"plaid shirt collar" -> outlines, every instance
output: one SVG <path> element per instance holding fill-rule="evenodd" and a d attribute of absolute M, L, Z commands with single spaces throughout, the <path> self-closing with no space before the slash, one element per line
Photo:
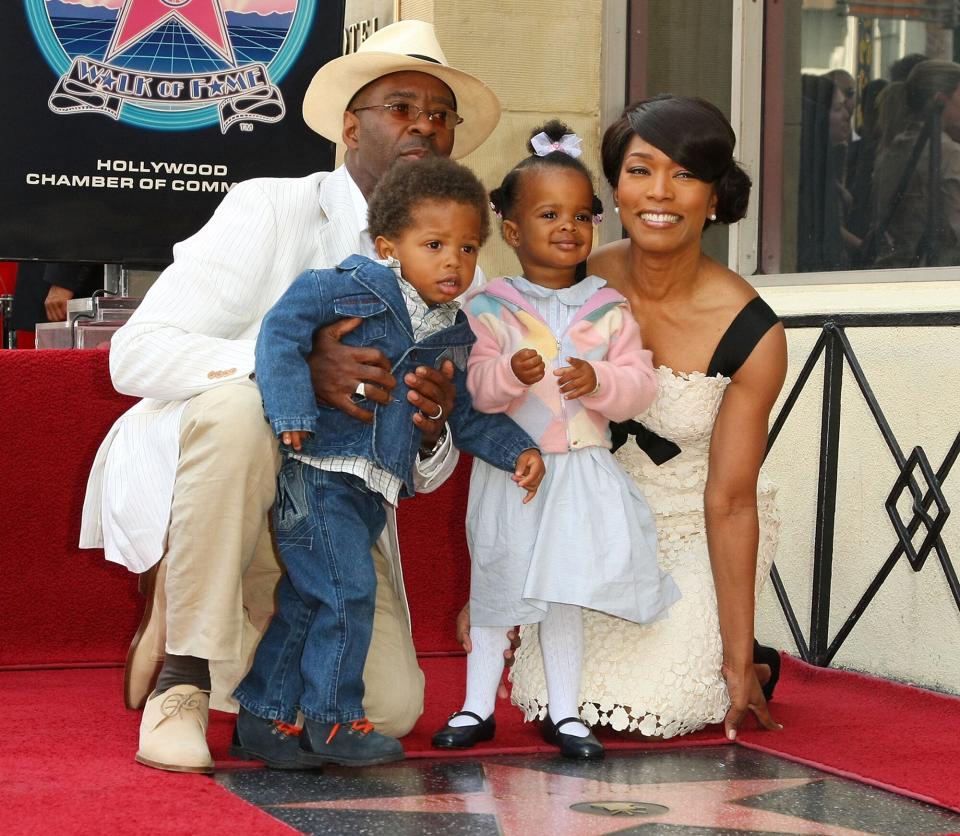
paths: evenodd
<path fill-rule="evenodd" d="M 459 307 L 459 302 L 450 302 L 429 306 L 422 298 L 414 287 L 402 276 L 400 262 L 393 258 L 379 261 L 393 271 L 397 278 L 411 322 L 415 340 L 420 341 L 431 335 L 454 325 Z"/>

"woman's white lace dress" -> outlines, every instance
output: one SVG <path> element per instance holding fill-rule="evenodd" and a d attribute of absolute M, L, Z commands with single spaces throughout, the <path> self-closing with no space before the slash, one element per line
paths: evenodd
<path fill-rule="evenodd" d="M 722 720 L 730 702 L 720 670 L 722 655 L 716 598 L 707 548 L 703 504 L 712 429 L 729 378 L 696 373 L 681 375 L 662 365 L 658 370 L 659 392 L 652 406 L 637 418 L 650 430 L 680 445 L 681 453 L 658 467 L 631 438 L 615 453 L 627 472 L 637 481 L 655 515 L 659 540 L 658 557 L 662 569 L 671 574 L 682 594 L 662 621 L 642 626 L 593 611 L 584 610 L 585 649 L 580 694 L 582 719 L 588 723 L 664 737 L 686 734 Z M 526 719 L 542 719 L 546 709 L 546 690 L 536 624 L 523 629 L 521 646 L 511 673 L 513 702 L 524 710 Z M 761 473 L 757 492 L 760 528 L 757 576 L 757 595 L 767 577 L 776 547 L 779 524 L 773 484 Z"/>

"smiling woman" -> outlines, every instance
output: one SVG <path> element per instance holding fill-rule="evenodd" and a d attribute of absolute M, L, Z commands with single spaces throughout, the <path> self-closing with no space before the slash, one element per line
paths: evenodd
<path fill-rule="evenodd" d="M 589 610 L 584 615 L 585 648 L 579 700 L 580 717 L 586 722 L 671 738 L 723 720 L 731 738 L 748 710 L 772 729 L 761 686 L 769 699 L 776 672 L 767 664 L 754 666 L 753 627 L 755 597 L 773 561 L 778 525 L 773 486 L 760 474 L 769 413 L 783 382 L 786 364 L 785 337 L 776 317 L 745 280 L 702 253 L 701 234 L 711 223 L 736 223 L 746 212 L 751 181 L 733 158 L 734 133 L 720 110 L 703 100 L 662 95 L 633 105 L 605 132 L 602 166 L 613 190 L 628 239 L 602 248 L 590 260 L 589 269 L 626 297 L 657 369 L 658 393 L 651 406 L 613 433 L 622 440 L 635 431 L 637 440 L 619 448 L 617 458 L 647 497 L 657 524 L 659 568 L 671 574 L 682 595 L 664 620 L 640 625 Z M 513 671 L 513 699 L 530 717 L 545 717 L 547 693 L 535 628 L 526 629 Z M 772 650 L 769 660 L 775 668 L 780 658 Z"/>

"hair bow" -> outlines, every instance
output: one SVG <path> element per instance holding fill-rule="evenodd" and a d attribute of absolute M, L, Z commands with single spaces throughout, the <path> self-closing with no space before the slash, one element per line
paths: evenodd
<path fill-rule="evenodd" d="M 580 138 L 575 134 L 564 134 L 558 141 L 552 140 L 546 133 L 541 132 L 531 138 L 530 142 L 535 154 L 539 156 L 545 156 L 558 150 L 576 159 L 582 154 Z"/>

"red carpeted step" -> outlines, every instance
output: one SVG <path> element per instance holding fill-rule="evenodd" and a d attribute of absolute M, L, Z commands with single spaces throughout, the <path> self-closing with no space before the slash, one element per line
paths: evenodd
<path fill-rule="evenodd" d="M 777 733 L 748 730 L 741 735 L 741 744 L 810 764 L 960 812 L 960 699 L 879 678 L 838 670 L 818 668 L 784 654 L 782 677 L 770 710 L 785 729 Z"/>
<path fill-rule="evenodd" d="M 78 549 L 80 517 L 87 476 L 98 446 L 115 418 L 135 401 L 115 393 L 110 382 L 106 351 L 0 351 L 0 390 L 4 401 L 0 426 L 3 469 L 0 478 L 0 575 L 4 580 L 0 587 L 0 666 L 121 662 L 140 615 L 135 577 L 121 567 L 104 563 L 102 552 Z"/>
<path fill-rule="evenodd" d="M 4 467 L 0 482 L 0 574 L 5 579 L 0 588 L 0 668 L 122 663 L 143 606 L 136 592 L 136 578 L 122 567 L 104 562 L 102 551 L 78 549 L 80 517 L 87 477 L 97 449 L 114 420 L 135 401 L 112 391 L 106 351 L 0 351 L 0 387 L 5 403 L 0 422 Z M 468 597 L 469 565 L 463 529 L 470 462 L 465 455 L 456 473 L 438 491 L 401 503 L 399 516 L 405 575 L 418 650 L 429 653 L 456 650 L 453 619 Z"/>
<path fill-rule="evenodd" d="M 402 501 L 398 507 L 398 521 L 405 585 L 410 607 L 415 645 L 419 653 L 450 652 L 461 651 L 455 637 L 455 616 L 469 598 L 470 567 L 464 527 L 471 461 L 469 456 L 463 455 L 454 474 L 436 491 Z"/>
<path fill-rule="evenodd" d="M 88 473 L 97 449 L 114 420 L 136 400 L 112 391 L 106 352 L 94 351 L 0 351 L 0 390 L 4 395 L 3 420 L 0 429 L 4 451 L 0 495 L 3 523 L 0 527 L 0 572 L 6 580 L 0 588 L 0 667 L 60 665 L 122 662 L 141 612 L 135 577 L 121 567 L 104 562 L 102 551 L 78 549 L 80 515 Z M 407 581 L 413 589 L 418 641 L 428 652 L 453 648 L 453 618 L 465 599 L 469 576 L 463 533 L 468 463 L 437 493 L 410 501 L 402 512 Z"/>

